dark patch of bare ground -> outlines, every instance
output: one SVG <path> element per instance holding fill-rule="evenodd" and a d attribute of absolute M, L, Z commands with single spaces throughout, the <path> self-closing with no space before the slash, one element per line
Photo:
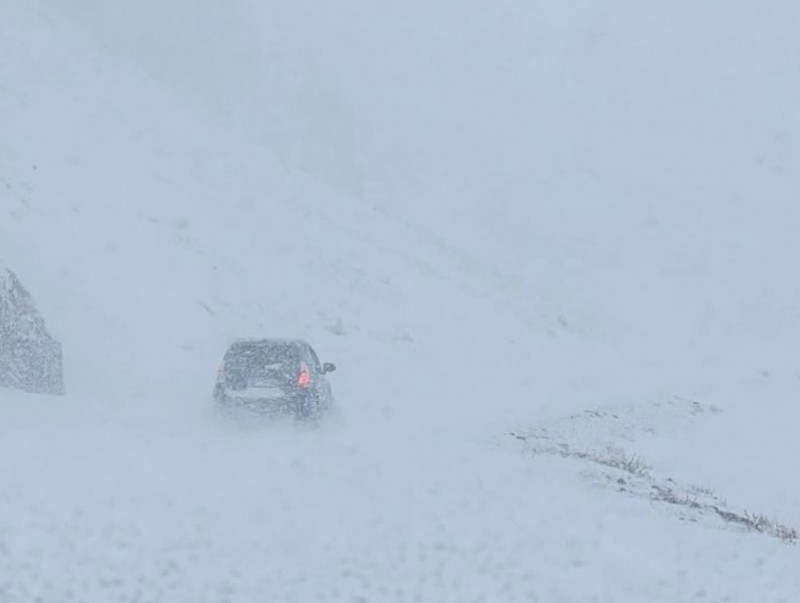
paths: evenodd
<path fill-rule="evenodd" d="M 566 439 L 575 435 L 575 430 L 564 426 L 576 421 L 581 422 L 611 419 L 615 422 L 623 422 L 624 409 L 615 409 L 611 411 L 589 411 L 561 419 L 557 428 L 542 427 L 527 433 L 512 432 L 508 435 L 525 444 L 526 452 L 534 454 L 546 454 L 584 461 L 602 469 L 600 476 L 604 483 L 613 486 L 619 492 L 674 506 L 679 511 L 678 518 L 685 521 L 697 522 L 701 516 L 715 516 L 726 525 L 747 531 L 766 535 L 791 544 L 797 543 L 799 537 L 797 529 L 765 515 L 744 510 L 740 512 L 731 509 L 726 501 L 711 489 L 693 485 L 684 485 L 669 477 L 656 476 L 651 468 L 640 456 L 628 452 L 622 447 L 612 444 L 591 448 L 579 448 Z M 692 417 L 705 411 L 705 407 L 696 401 L 675 398 Z M 638 426 L 638 430 L 654 434 L 653 427 Z M 709 412 L 718 413 L 719 409 L 708 407 Z"/>

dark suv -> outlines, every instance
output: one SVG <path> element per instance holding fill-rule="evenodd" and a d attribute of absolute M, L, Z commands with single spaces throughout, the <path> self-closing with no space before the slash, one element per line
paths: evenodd
<path fill-rule="evenodd" d="M 321 364 L 316 353 L 308 343 L 302 340 L 256 339 L 242 339 L 233 343 L 226 353 L 219 370 L 214 392 L 215 401 L 224 408 L 250 410 L 258 412 L 288 414 L 302 420 L 315 419 L 332 408 L 333 398 L 330 385 L 325 375 L 337 369 L 333 363 Z"/>

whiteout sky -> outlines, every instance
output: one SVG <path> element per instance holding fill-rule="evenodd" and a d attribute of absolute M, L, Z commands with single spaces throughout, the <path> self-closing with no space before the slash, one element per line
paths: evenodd
<path fill-rule="evenodd" d="M 349 0 L 332 7 L 320 2 L 132 2 L 5 0 L 0 15 L 0 258 L 25 282 L 64 349 L 68 396 L 46 399 L 0 390 L 0 601 L 500 601 L 578 602 L 792 601 L 800 597 L 798 547 L 711 520 L 681 521 L 673 509 L 603 487 L 576 461 L 523 453 L 506 434 L 598 408 L 633 408 L 630 433 L 614 431 L 614 442 L 643 457 L 660 474 L 715 490 L 732 505 L 800 527 L 800 487 L 793 478 L 800 383 L 800 285 L 794 274 L 800 207 L 800 5 L 790 1 L 644 4 L 615 0 L 601 7 L 587 2 L 404 2 L 392 6 Z M 341 413 L 318 431 L 281 425 L 234 430 L 215 421 L 210 396 L 218 362 L 233 337 L 303 336 L 340 369 L 330 376 Z M 722 410 L 698 417 L 651 410 L 674 395 Z M 591 427 L 573 429 L 575 448 L 606 436 Z"/>

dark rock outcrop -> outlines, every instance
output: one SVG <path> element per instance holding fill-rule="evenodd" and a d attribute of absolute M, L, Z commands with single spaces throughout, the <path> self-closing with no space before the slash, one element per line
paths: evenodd
<path fill-rule="evenodd" d="M 64 394 L 61 345 L 48 333 L 44 320 L 37 310 L 32 297 L 22 285 L 14 273 L 0 265 L 0 387 L 7 387 L 33 393 Z"/>

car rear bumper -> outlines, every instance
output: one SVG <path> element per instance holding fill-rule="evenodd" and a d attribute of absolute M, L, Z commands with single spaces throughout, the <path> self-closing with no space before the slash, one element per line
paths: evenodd
<path fill-rule="evenodd" d="M 214 398 L 220 407 L 234 413 L 239 413 L 265 415 L 290 415 L 303 419 L 317 417 L 323 409 L 315 393 L 309 390 L 300 392 L 272 391 L 259 392 L 259 388 L 250 388 L 246 390 L 238 390 L 216 386 L 214 394 Z"/>
<path fill-rule="evenodd" d="M 264 398 L 244 397 L 225 395 L 222 399 L 217 401 L 228 407 L 263 413 L 286 413 L 291 412 L 302 403 L 300 400 L 291 398 Z"/>

